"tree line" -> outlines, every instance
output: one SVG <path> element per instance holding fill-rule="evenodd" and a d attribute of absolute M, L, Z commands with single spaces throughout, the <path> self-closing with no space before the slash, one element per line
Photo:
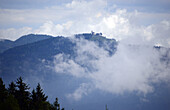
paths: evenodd
<path fill-rule="evenodd" d="M 29 91 L 30 87 L 24 82 L 22 77 L 20 77 L 15 81 L 17 82 L 13 82 L 13 80 L 9 85 L 7 89 L 4 84 L 2 78 L 0 78 L 0 110 L 60 110 L 64 110 L 64 108 L 61 109 L 60 106 L 59 101 L 58 103 L 58 98 L 56 98 L 54 103 L 52 105 L 51 103 L 47 101 L 48 96 L 45 95 L 42 88 L 41 87 L 39 82 L 35 90 L 34 88 L 31 93 Z"/>

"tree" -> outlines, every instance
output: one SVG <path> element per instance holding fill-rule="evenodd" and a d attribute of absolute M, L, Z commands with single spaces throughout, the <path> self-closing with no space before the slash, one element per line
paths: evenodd
<path fill-rule="evenodd" d="M 30 89 L 26 83 L 24 83 L 22 78 L 20 77 L 19 77 L 16 82 L 16 86 L 18 89 L 16 91 L 16 98 L 18 101 L 19 105 L 21 109 L 22 110 L 28 110 L 29 108 L 30 94 L 28 90 Z"/>
<path fill-rule="evenodd" d="M 106 103 L 106 110 L 108 110 L 107 105 Z"/>
<path fill-rule="evenodd" d="M 9 93 L 8 94 L 7 88 L 6 90 L 4 83 L 3 85 L 3 81 L 0 77 L 0 110 L 20 110 L 18 103 L 14 96 Z"/>
<path fill-rule="evenodd" d="M 31 97 L 33 99 L 31 101 L 32 109 L 39 110 L 45 110 L 43 109 L 48 108 L 48 104 L 49 105 L 46 101 L 48 97 L 49 96 L 45 96 L 44 92 L 43 94 L 43 89 L 41 89 L 41 87 L 39 83 L 38 84 L 36 88 L 36 91 L 33 89 Z"/>
<path fill-rule="evenodd" d="M 7 97 L 8 95 L 8 93 L 5 87 L 5 83 L 4 85 L 2 78 L 0 78 L 0 103 L 3 103 Z"/>
<path fill-rule="evenodd" d="M 57 97 L 54 103 L 54 108 L 55 106 L 56 110 L 60 110 L 60 104 L 58 103 L 58 99 Z"/>
<path fill-rule="evenodd" d="M 9 94 L 13 95 L 14 97 L 16 94 L 16 84 L 12 81 L 9 85 L 8 90 Z"/>
<path fill-rule="evenodd" d="M 46 101 L 48 97 L 49 96 L 45 96 L 44 92 L 43 94 L 43 88 L 42 90 L 39 82 L 36 89 L 36 94 L 38 101 Z"/>
<path fill-rule="evenodd" d="M 3 110 L 20 110 L 20 108 L 16 98 L 12 95 L 10 94 L 6 99 L 4 103 L 3 102 L 1 106 L 0 104 L 0 109 Z"/>
<path fill-rule="evenodd" d="M 54 110 L 60 110 L 60 103 L 59 105 L 58 99 L 57 97 L 53 105 Z M 61 109 L 62 110 L 64 110 L 64 108 Z"/>
<path fill-rule="evenodd" d="M 59 105 L 57 97 L 54 103 L 55 104 L 50 104 L 47 100 L 48 96 L 45 95 L 42 88 L 41 87 L 39 83 L 38 84 L 36 88 L 37 89 L 33 89 L 31 95 L 30 92 L 28 90 L 30 89 L 26 83 L 24 83 L 22 78 L 20 77 L 19 77 L 16 82 L 17 83 L 12 82 L 9 84 L 8 91 L 5 87 L 5 83 L 4 85 L 2 78 L 0 78 L 0 110 L 60 110 L 60 103 Z M 61 109 L 62 110 L 64 110 L 64 108 Z"/>
<path fill-rule="evenodd" d="M 36 101 L 37 101 L 35 89 L 33 89 L 32 92 L 31 97 L 31 101 L 30 106 L 31 110 L 37 109 L 36 108 Z"/>

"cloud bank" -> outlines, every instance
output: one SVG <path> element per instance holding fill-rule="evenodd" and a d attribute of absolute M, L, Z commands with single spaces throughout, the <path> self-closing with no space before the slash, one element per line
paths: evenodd
<path fill-rule="evenodd" d="M 120 42 L 114 55 L 110 56 L 108 52 L 102 48 L 99 47 L 93 42 L 82 39 L 76 41 L 77 43 L 76 51 L 78 56 L 74 59 L 70 59 L 62 54 L 56 56 L 54 62 L 54 69 L 57 74 L 65 74 L 70 75 L 74 77 L 87 79 L 87 83 L 82 88 L 83 83 L 76 91 L 67 95 L 68 97 L 72 97 L 76 100 L 80 100 L 83 96 L 87 95 L 92 91 L 98 89 L 102 91 L 114 94 L 122 94 L 127 92 L 131 93 L 135 92 L 143 94 L 154 92 L 154 88 L 153 84 L 156 84 L 162 82 L 170 82 L 170 67 L 169 63 L 165 62 L 166 61 L 161 60 L 162 56 L 167 55 L 168 60 L 170 58 L 170 54 L 168 50 L 164 48 L 157 50 L 152 46 L 144 44 L 142 45 L 133 45 L 129 42 L 128 43 Z M 129 39 L 125 41 L 131 40 Z"/>

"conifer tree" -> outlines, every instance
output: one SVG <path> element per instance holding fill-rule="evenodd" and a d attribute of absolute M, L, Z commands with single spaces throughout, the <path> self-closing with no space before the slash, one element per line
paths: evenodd
<path fill-rule="evenodd" d="M 107 105 L 106 103 L 106 110 L 108 110 Z"/>
<path fill-rule="evenodd" d="M 20 110 L 18 103 L 15 97 L 9 93 L 8 94 L 7 88 L 6 90 L 4 83 L 3 85 L 3 81 L 0 77 L 0 110 Z"/>
<path fill-rule="evenodd" d="M 32 110 L 36 109 L 36 101 L 37 101 L 35 89 L 32 90 L 31 98 L 30 109 Z"/>
<path fill-rule="evenodd" d="M 38 84 L 36 90 L 36 94 L 38 102 L 39 101 L 46 101 L 48 97 L 49 96 L 45 96 L 44 92 L 43 94 L 43 89 L 41 89 L 41 87 L 39 83 Z"/>
<path fill-rule="evenodd" d="M 54 103 L 54 108 L 55 106 L 56 110 L 60 110 L 60 105 L 58 101 L 58 99 L 57 97 Z"/>
<path fill-rule="evenodd" d="M 3 103 L 7 97 L 8 95 L 8 93 L 5 87 L 5 83 L 4 85 L 2 78 L 0 78 L 0 103 Z"/>
<path fill-rule="evenodd" d="M 63 107 L 61 110 L 65 110 Z"/>
<path fill-rule="evenodd" d="M 16 82 L 16 86 L 18 89 L 16 92 L 16 97 L 17 99 L 21 110 L 28 110 L 29 109 L 29 105 L 30 97 L 29 96 L 30 94 L 28 90 L 29 90 L 29 88 L 27 84 L 22 81 L 24 80 L 20 77 L 19 77 Z"/>
<path fill-rule="evenodd" d="M 36 88 L 36 91 L 33 89 L 31 97 L 33 99 L 31 101 L 32 109 L 35 110 L 33 109 L 38 110 L 45 110 L 43 109 L 48 108 L 47 105 L 48 107 L 48 103 L 46 101 L 48 97 L 49 96 L 45 96 L 44 92 L 43 94 L 43 89 L 41 89 L 41 87 L 39 83 L 38 84 Z"/>
<path fill-rule="evenodd" d="M 55 104 L 50 104 L 47 100 L 48 97 L 43 93 L 43 89 L 41 87 L 39 83 L 38 84 L 35 90 L 34 88 L 31 95 L 31 98 L 30 95 L 29 88 L 27 84 L 22 81 L 24 80 L 20 77 L 19 77 L 16 82 L 16 84 L 13 82 L 10 83 L 7 91 L 6 87 L 5 89 L 5 84 L 4 84 L 2 79 L 0 77 L 0 110 L 60 110 L 60 104 L 59 104 L 58 99 L 57 97 L 54 103 Z M 64 108 L 61 109 L 62 110 L 64 110 Z"/>
<path fill-rule="evenodd" d="M 20 108 L 17 100 L 13 95 L 9 94 L 5 101 L 0 108 L 0 110 L 20 110 Z"/>
<path fill-rule="evenodd" d="M 58 99 L 57 97 L 53 105 L 54 107 L 53 106 L 54 110 L 60 110 L 60 103 L 59 105 Z M 62 110 L 64 110 L 64 108 L 61 109 Z"/>
<path fill-rule="evenodd" d="M 14 97 L 16 94 L 16 84 L 12 81 L 9 85 L 8 90 L 9 94 L 13 95 Z"/>

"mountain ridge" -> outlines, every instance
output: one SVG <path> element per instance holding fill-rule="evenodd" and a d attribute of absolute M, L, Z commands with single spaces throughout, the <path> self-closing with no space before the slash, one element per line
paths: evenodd
<path fill-rule="evenodd" d="M 40 82 L 42 84 L 45 91 L 49 96 L 49 101 L 53 101 L 54 97 L 58 97 L 64 105 L 63 106 L 67 109 L 71 108 L 76 109 L 87 110 L 103 110 L 103 104 L 108 104 L 109 108 L 110 109 L 123 110 L 127 109 L 134 110 L 138 109 L 141 110 L 145 109 L 146 110 L 157 110 L 161 109 L 156 106 L 161 102 L 161 106 L 163 109 L 167 107 L 168 100 L 170 96 L 166 89 L 168 88 L 162 86 L 158 87 L 158 90 L 163 90 L 159 87 L 161 87 L 166 90 L 165 92 L 159 91 L 148 98 L 150 100 L 154 102 L 146 103 L 148 102 L 141 102 L 140 97 L 144 97 L 138 95 L 130 94 L 126 93 L 122 96 L 111 94 L 106 94 L 99 90 L 93 91 L 87 95 L 86 95 L 79 101 L 75 101 L 66 97 L 66 94 L 74 92 L 77 88 L 79 88 L 82 83 L 88 82 L 88 80 L 81 78 L 74 77 L 68 73 L 64 74 L 60 73 L 56 73 L 54 69 L 53 69 L 55 57 L 57 55 L 65 55 L 68 59 L 65 60 L 69 62 L 74 61 L 77 54 L 76 51 L 77 42 L 81 41 L 82 38 L 84 42 L 91 46 L 90 43 L 94 43 L 97 46 L 105 50 L 112 56 L 116 52 L 118 43 L 115 39 L 108 39 L 100 34 L 85 33 L 83 34 L 79 34 L 75 35 L 75 38 L 71 38 L 60 36 L 56 37 L 52 37 L 34 42 L 22 45 L 16 46 L 12 48 L 6 50 L 0 54 L 0 78 L 1 76 L 6 84 L 21 76 L 27 81 L 31 80 L 29 84 L 31 88 L 34 88 L 36 83 Z M 144 108 L 140 108 L 141 104 L 145 104 Z M 167 98 L 163 100 L 158 100 L 162 98 L 161 97 Z M 159 96 L 156 97 L 154 96 L 159 93 Z M 59 60 L 62 60 L 62 58 L 59 57 Z M 60 63 L 57 60 L 56 63 Z M 158 101 L 154 101 L 154 99 Z M 98 50 L 93 50 L 96 51 Z"/>
<path fill-rule="evenodd" d="M 12 73 L 16 74 L 18 73 L 14 70 L 23 70 L 19 68 L 25 68 L 23 67 L 26 61 L 27 63 L 28 64 L 34 63 L 31 65 L 36 65 L 42 62 L 38 61 L 41 59 L 51 60 L 49 61 L 53 60 L 53 56 L 54 56 L 61 53 L 67 54 L 72 57 L 76 56 L 75 55 L 74 51 L 74 47 L 76 46 L 75 42 L 72 41 L 71 38 L 60 36 L 56 37 L 51 37 L 47 39 L 45 39 L 30 43 L 13 47 L 6 50 L 2 53 L 0 53 L 0 74 L 7 74 Z M 102 36 L 93 35 L 91 34 L 87 34 L 91 36 L 86 40 L 88 40 L 94 42 L 99 46 L 104 48 L 111 54 L 112 54 L 116 51 L 115 50 L 117 44 L 115 40 L 113 39 L 108 40 L 108 39 Z M 111 51 L 105 44 L 105 43 L 109 43 L 111 44 L 109 45 L 114 47 Z M 83 38 L 82 35 L 84 34 L 78 34 L 79 38 Z M 97 40 L 93 40 L 98 37 L 98 38 L 101 38 Z M 36 35 L 39 37 L 41 37 L 41 35 Z M 86 34 L 83 36 L 87 37 Z M 20 71 L 23 73 L 25 72 Z M 27 66 L 26 68 L 28 68 Z M 101 39 L 103 40 L 100 40 Z M 107 42 L 104 42 L 105 41 Z M 28 62 L 29 60 L 29 63 Z"/>
<path fill-rule="evenodd" d="M 34 34 L 29 34 L 27 35 L 22 36 L 14 41 L 8 40 L 9 39 L 5 39 L 1 41 L 0 42 L 0 53 L 1 53 L 10 48 L 12 48 L 18 46 L 27 44 L 32 43 L 46 39 L 53 37 L 49 35 Z"/>

